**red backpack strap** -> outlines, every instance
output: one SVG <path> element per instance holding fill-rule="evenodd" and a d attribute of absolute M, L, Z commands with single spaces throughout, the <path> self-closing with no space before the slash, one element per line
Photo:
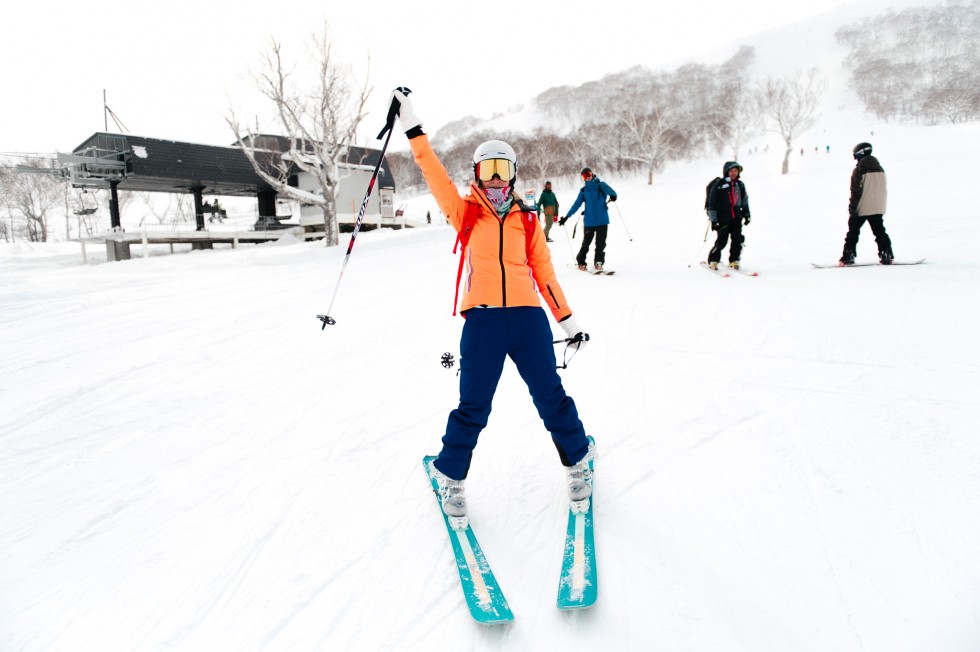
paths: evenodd
<path fill-rule="evenodd" d="M 537 225 L 537 220 L 536 213 L 528 211 L 522 213 L 522 220 L 525 232 L 525 247 L 527 256 L 529 260 L 531 249 L 531 244 Z"/>
<path fill-rule="evenodd" d="M 476 202 L 467 204 L 464 214 L 460 230 L 457 235 L 456 242 L 452 253 L 456 253 L 457 247 L 461 246 L 460 251 L 460 255 L 455 288 L 453 315 L 455 317 L 458 300 L 458 292 L 464 265 L 465 252 L 472 230 L 482 211 L 482 207 Z"/>

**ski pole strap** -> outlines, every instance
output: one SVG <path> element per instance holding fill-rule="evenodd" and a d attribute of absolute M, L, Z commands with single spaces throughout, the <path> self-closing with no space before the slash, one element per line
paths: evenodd
<path fill-rule="evenodd" d="M 563 360 L 561 365 L 556 365 L 556 369 L 567 369 L 569 363 L 574 356 L 578 351 L 579 347 L 575 346 L 570 356 L 568 353 L 569 348 L 571 348 L 573 344 L 577 344 L 582 341 L 583 337 L 579 334 L 574 338 L 570 338 L 553 341 L 553 344 L 565 343 L 566 346 L 563 352 Z"/>

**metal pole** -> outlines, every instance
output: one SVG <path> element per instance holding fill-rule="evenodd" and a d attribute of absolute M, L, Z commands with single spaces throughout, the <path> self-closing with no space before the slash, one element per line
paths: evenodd
<path fill-rule="evenodd" d="M 630 242 L 634 241 L 633 240 L 626 223 L 619 208 L 617 203 L 612 202 L 615 207 L 620 218 L 623 223 L 624 229 L 626 232 Z"/>
<path fill-rule="evenodd" d="M 706 229 L 702 244 L 699 247 L 692 262 L 688 264 L 688 267 L 692 267 L 693 263 L 697 261 L 698 258 L 700 258 L 701 253 L 706 242 L 711 223 L 709 219 Z"/>

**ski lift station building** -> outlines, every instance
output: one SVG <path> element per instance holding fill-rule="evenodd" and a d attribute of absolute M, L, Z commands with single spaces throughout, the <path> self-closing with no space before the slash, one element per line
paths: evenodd
<path fill-rule="evenodd" d="M 228 239 L 224 233 L 208 240 L 203 198 L 205 193 L 213 196 L 256 197 L 259 221 L 274 224 L 289 217 L 276 215 L 277 191 L 256 173 L 244 152 L 237 146 L 213 146 L 136 136 L 97 132 L 84 141 L 69 154 L 58 154 L 62 173 L 75 188 L 107 188 L 110 192 L 109 211 L 113 233 L 123 232 L 116 193 L 118 189 L 136 191 L 193 194 L 197 236 L 194 240 L 195 248 L 210 248 L 210 243 Z M 339 166 L 341 179 L 337 203 L 338 223 L 353 223 L 382 151 L 352 146 Z M 377 184 L 380 190 L 373 193 L 365 210 L 364 226 L 396 226 L 393 207 L 394 179 L 386 160 L 381 160 Z M 275 163 L 281 162 L 289 150 L 289 140 L 281 136 L 261 135 L 254 138 L 256 157 Z M 321 209 L 317 205 L 301 205 L 300 225 L 308 232 L 322 232 L 324 223 Z M 310 192 L 319 192 L 315 178 L 297 168 L 288 179 L 288 185 Z M 237 238 L 246 241 L 270 240 L 271 235 L 257 232 L 254 238 Z M 110 260 L 128 257 L 128 245 L 125 251 L 110 252 Z"/>

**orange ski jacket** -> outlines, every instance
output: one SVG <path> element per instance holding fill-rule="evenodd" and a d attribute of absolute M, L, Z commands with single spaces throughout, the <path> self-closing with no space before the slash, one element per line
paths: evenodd
<path fill-rule="evenodd" d="M 481 212 L 472 229 L 465 252 L 466 268 L 463 299 L 460 308 L 462 312 L 477 306 L 499 307 L 540 306 L 539 294 L 558 322 L 572 314 L 556 277 L 542 229 L 538 223 L 529 244 L 526 237 L 520 207 L 515 200 L 507 216 L 500 218 L 482 191 L 475 183 L 471 184 L 470 193 L 462 197 L 429 143 L 425 134 L 409 139 L 413 154 L 429 188 L 443 213 L 458 233 L 461 229 L 468 206 L 475 203 L 481 207 Z"/>

